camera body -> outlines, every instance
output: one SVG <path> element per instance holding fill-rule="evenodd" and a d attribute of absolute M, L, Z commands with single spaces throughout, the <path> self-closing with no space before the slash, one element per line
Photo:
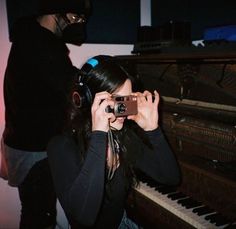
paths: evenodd
<path fill-rule="evenodd" d="M 112 100 L 114 101 L 114 109 L 112 109 L 109 105 L 106 109 L 106 112 L 110 112 L 115 113 L 113 114 L 117 117 L 127 116 L 130 115 L 134 115 L 138 113 L 137 106 L 137 97 L 132 95 L 126 96 L 114 96 L 116 95 L 112 96 Z"/>

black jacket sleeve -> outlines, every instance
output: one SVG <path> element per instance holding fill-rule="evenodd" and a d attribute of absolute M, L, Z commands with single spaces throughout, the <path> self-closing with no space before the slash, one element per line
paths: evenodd
<path fill-rule="evenodd" d="M 54 183 L 59 200 L 68 218 L 72 218 L 87 226 L 92 225 L 95 221 L 102 201 L 104 189 L 105 166 L 106 156 L 107 134 L 101 131 L 96 131 L 91 134 L 91 137 L 89 147 L 86 153 L 86 158 L 82 159 L 81 153 L 73 139 L 63 135 L 54 138 L 48 145 L 48 156 Z"/>
<path fill-rule="evenodd" d="M 136 167 L 140 169 L 140 170 L 144 172 L 158 182 L 170 185 L 177 185 L 180 180 L 180 173 L 178 165 L 176 159 L 165 138 L 160 128 L 152 131 L 146 131 L 145 133 L 147 136 L 152 147 L 151 150 L 146 144 L 141 144 L 141 152 L 138 156 L 136 163 Z"/>

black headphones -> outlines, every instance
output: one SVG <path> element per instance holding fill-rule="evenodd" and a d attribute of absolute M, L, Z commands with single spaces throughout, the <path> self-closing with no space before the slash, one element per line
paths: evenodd
<path fill-rule="evenodd" d="M 75 82 L 75 89 L 72 94 L 72 101 L 74 105 L 76 108 L 87 107 L 92 104 L 92 94 L 89 88 L 84 81 L 84 79 L 89 73 L 89 72 L 99 64 L 99 61 L 100 57 L 94 57 L 89 59 L 88 59 L 86 63 L 82 66 L 81 70 L 77 71 Z"/>
<path fill-rule="evenodd" d="M 72 93 L 72 101 L 75 107 L 78 108 L 85 107 L 92 103 L 92 95 L 89 88 L 83 81 L 83 77 L 87 76 L 86 75 L 86 74 L 79 70 L 77 73 L 75 83 L 75 89 Z"/>
<path fill-rule="evenodd" d="M 83 107 L 87 107 L 91 105 L 92 103 L 92 94 L 88 86 L 84 81 L 84 78 L 89 74 L 91 70 L 97 67 L 100 63 L 107 62 L 113 62 L 114 60 L 111 56 L 105 55 L 98 55 L 87 60 L 87 61 L 77 73 L 75 83 L 75 89 L 72 94 L 72 101 L 75 106 L 75 107 L 79 108 Z"/>

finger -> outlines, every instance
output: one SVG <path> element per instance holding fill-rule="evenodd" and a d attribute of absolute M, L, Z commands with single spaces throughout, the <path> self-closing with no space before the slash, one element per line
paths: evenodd
<path fill-rule="evenodd" d="M 116 116 L 112 113 L 108 113 L 110 114 L 109 119 L 110 123 L 112 123 L 116 121 Z"/>
<path fill-rule="evenodd" d="M 107 118 L 109 119 L 110 123 L 114 122 L 116 119 L 115 115 L 112 113 L 107 113 Z"/>
<path fill-rule="evenodd" d="M 136 92 L 132 92 L 131 95 L 136 96 L 139 94 Z"/>
<path fill-rule="evenodd" d="M 145 95 L 144 97 L 143 93 L 137 92 L 137 99 L 139 103 L 141 102 L 145 102 L 146 100 Z"/>
<path fill-rule="evenodd" d="M 143 93 L 144 96 L 147 96 L 150 92 L 147 90 L 146 89 Z"/>
<path fill-rule="evenodd" d="M 155 89 L 154 94 L 154 99 L 155 97 L 154 102 L 154 104 L 157 105 L 159 104 L 160 97 L 157 91 Z"/>
<path fill-rule="evenodd" d="M 147 100 L 148 102 L 152 102 L 152 95 L 149 91 L 145 90 L 143 94 Z"/>
<path fill-rule="evenodd" d="M 96 108 L 97 110 L 103 100 L 111 98 L 111 94 L 110 94 L 107 92 L 98 92 L 100 93 L 96 93 L 92 106 L 92 108 L 96 110 Z"/>
<path fill-rule="evenodd" d="M 130 115 L 126 117 L 128 118 L 126 119 L 131 120 L 135 120 L 136 119 L 136 115 Z"/>

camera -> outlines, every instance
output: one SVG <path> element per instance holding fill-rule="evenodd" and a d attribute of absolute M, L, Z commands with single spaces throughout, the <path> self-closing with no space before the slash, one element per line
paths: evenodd
<path fill-rule="evenodd" d="M 109 105 L 106 109 L 106 112 L 110 112 L 114 113 L 115 116 L 118 117 L 132 115 L 134 115 L 138 113 L 137 108 L 137 97 L 132 95 L 128 95 L 130 96 L 112 96 L 112 100 L 114 101 L 114 109 L 112 109 Z"/>

